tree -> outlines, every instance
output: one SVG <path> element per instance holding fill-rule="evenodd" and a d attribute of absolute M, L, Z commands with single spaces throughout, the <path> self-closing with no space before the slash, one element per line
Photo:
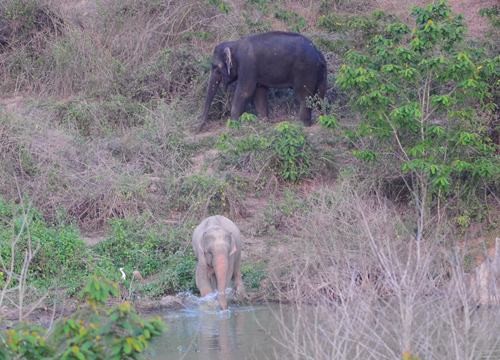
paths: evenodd
<path fill-rule="evenodd" d="M 488 114 L 497 107 L 491 100 L 492 79 L 497 79 L 500 72 L 500 57 L 489 59 L 485 51 L 467 47 L 463 45 L 467 31 L 463 16 L 452 13 L 448 2 L 442 0 L 437 4 L 410 8 L 416 26 L 411 30 L 407 25 L 396 22 L 388 25 L 382 33 L 373 37 L 362 50 L 349 50 L 346 55 L 346 61 L 339 71 L 337 83 L 340 87 L 352 91 L 351 106 L 361 114 L 363 118 L 357 130 L 345 132 L 358 148 L 350 153 L 360 159 L 372 162 L 391 160 L 401 172 L 401 177 L 414 197 L 420 216 L 417 239 L 421 237 L 430 194 L 440 199 L 444 196 L 457 195 L 457 189 L 464 184 L 470 186 L 498 179 L 500 172 L 498 146 L 489 138 L 487 129 Z M 372 137 L 377 141 L 359 141 Z"/>

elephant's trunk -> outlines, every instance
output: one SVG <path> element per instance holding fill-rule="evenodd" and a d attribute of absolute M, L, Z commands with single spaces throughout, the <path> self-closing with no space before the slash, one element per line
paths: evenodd
<path fill-rule="evenodd" d="M 202 115 L 200 119 L 198 127 L 196 133 L 200 132 L 200 131 L 207 119 L 210 106 L 216 93 L 222 78 L 221 76 L 213 71 L 211 71 L 207 93 L 205 102 Z"/>
<path fill-rule="evenodd" d="M 225 295 L 227 284 L 228 258 L 227 254 L 217 254 L 214 260 L 215 265 L 214 268 L 217 281 L 218 298 L 222 310 L 226 310 L 227 308 L 226 293 Z"/>

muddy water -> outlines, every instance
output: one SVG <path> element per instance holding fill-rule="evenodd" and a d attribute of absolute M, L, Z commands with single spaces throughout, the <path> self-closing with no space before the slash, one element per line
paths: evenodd
<path fill-rule="evenodd" d="M 273 313 L 278 308 L 273 308 L 266 305 L 256 306 L 230 306 L 228 311 L 222 311 L 215 309 L 214 302 L 206 301 L 189 305 L 181 311 L 171 311 L 160 314 L 169 329 L 162 338 L 156 340 L 149 349 L 150 359 L 161 360 L 183 359 L 187 360 L 198 359 L 210 360 L 220 359 L 224 360 L 263 359 L 282 359 L 285 352 L 271 337 L 281 337 Z"/>

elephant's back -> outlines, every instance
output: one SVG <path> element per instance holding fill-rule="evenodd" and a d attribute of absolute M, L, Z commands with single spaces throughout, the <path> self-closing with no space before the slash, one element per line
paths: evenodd
<path fill-rule="evenodd" d="M 200 239 L 205 231 L 211 228 L 220 227 L 232 233 L 235 238 L 239 241 L 241 241 L 241 233 L 238 227 L 231 220 L 224 216 L 220 215 L 215 215 L 207 218 L 202 221 L 195 229 L 193 233 L 193 246 L 196 252 L 197 243 Z"/>
<path fill-rule="evenodd" d="M 241 66 L 246 69 L 251 68 L 255 63 L 267 64 L 262 67 L 256 67 L 266 69 L 272 68 L 276 71 L 271 72 L 267 71 L 259 75 L 259 83 L 265 79 L 264 85 L 270 87 L 291 87 L 289 83 L 282 84 L 279 79 L 288 78 L 292 75 L 293 69 L 297 69 L 302 72 L 306 69 L 319 69 L 318 65 L 326 66 L 326 62 L 321 52 L 316 48 L 311 40 L 301 34 L 277 31 L 273 31 L 248 37 L 240 41 L 238 49 L 239 52 L 238 57 Z"/>
<path fill-rule="evenodd" d="M 301 34 L 293 32 L 277 31 L 271 31 L 267 32 L 258 34 L 250 36 L 241 40 L 246 40 L 262 42 L 270 41 L 273 42 L 279 41 L 282 42 L 303 42 L 301 41 L 312 42 L 308 38 Z"/>
<path fill-rule="evenodd" d="M 303 35 L 293 32 L 273 31 L 250 36 L 239 41 L 246 42 L 256 44 L 261 44 L 263 48 L 271 49 L 277 45 L 280 45 L 284 48 L 288 50 L 295 49 L 298 51 L 311 51 L 319 52 L 316 48 L 311 40 Z"/>

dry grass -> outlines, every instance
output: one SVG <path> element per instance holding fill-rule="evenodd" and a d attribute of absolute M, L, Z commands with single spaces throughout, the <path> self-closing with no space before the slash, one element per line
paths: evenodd
<path fill-rule="evenodd" d="M 21 184 L 23 193 L 30 194 L 37 208 L 42 209 L 48 221 L 54 221 L 58 213 L 63 210 L 86 230 L 101 228 L 109 218 L 135 218 L 155 204 L 155 193 L 149 189 L 152 182 L 151 178 L 162 176 L 170 171 L 181 173 L 189 166 L 184 145 L 177 140 L 178 135 L 171 126 L 167 136 L 153 121 L 139 131 L 133 128 L 113 138 L 78 141 L 62 127 L 58 129 L 53 126 L 53 117 L 41 122 L 38 112 L 24 118 L 12 115 L 2 120 L 2 156 L 6 159 L 3 163 L 2 170 L 6 180 L 1 183 L 3 197 L 8 200 L 16 197 L 14 184 L 16 180 Z M 169 138 L 170 143 L 159 146 L 154 144 Z"/>
<path fill-rule="evenodd" d="M 34 1 L 31 6 L 46 9 L 43 23 L 36 14 L 32 14 L 35 24 L 28 28 L 31 20 L 29 12 L 21 13 L 17 17 L 28 24 L 20 31 L 16 31 L 17 18 L 7 22 L 7 27 L 12 30 L 6 35 L 9 51 L 0 54 L 2 60 L 3 88 L 9 90 L 29 89 L 32 93 L 69 97 L 83 93 L 102 96 L 110 92 L 121 92 L 116 87 L 133 81 L 134 73 L 151 66 L 164 50 L 177 51 L 188 49 L 197 56 L 211 51 L 216 43 L 223 41 L 219 34 L 229 32 L 217 21 L 221 16 L 214 7 L 199 1 L 190 1 L 179 4 L 173 1 L 158 2 L 136 1 L 117 2 L 113 1 L 104 1 L 97 3 L 89 1 L 66 1 L 62 4 L 49 0 Z M 200 34 L 210 32 L 211 41 L 205 40 Z M 171 96 L 176 95 L 168 87 L 163 90 Z M 227 26 L 234 27 L 230 19 L 226 17 Z M 4 7 L 15 7 L 14 2 L 8 2 Z M 119 75 L 132 77 L 132 79 L 119 79 Z M 216 30 L 212 27 L 214 23 L 218 24 Z"/>
<path fill-rule="evenodd" d="M 381 198 L 361 197 L 351 190 L 334 191 L 326 189 L 314 197 L 314 206 L 306 217 L 295 219 L 301 226 L 292 230 L 291 234 L 298 238 L 293 247 L 294 251 L 284 251 L 275 261 L 281 265 L 275 268 L 271 280 L 280 298 L 294 303 L 292 319 L 279 313 L 274 314 L 281 325 L 282 344 L 289 352 L 289 359 L 362 359 L 366 358 L 387 359 L 402 358 L 405 352 L 421 359 L 492 359 L 497 357 L 498 338 L 494 335 L 500 328 L 500 319 L 487 307 L 478 309 L 479 302 L 473 295 L 458 259 L 463 260 L 463 252 L 447 250 L 456 248 L 451 240 L 447 238 L 448 246 L 443 246 L 443 236 L 429 231 L 420 242 L 416 242 L 410 213 L 403 217 L 397 209 Z"/>
<path fill-rule="evenodd" d="M 433 279 L 437 283 L 443 281 L 444 271 L 440 267 L 444 265 L 439 261 L 439 248 L 429 240 L 425 245 L 414 242 L 415 234 L 405 226 L 405 220 L 398 215 L 398 210 L 386 200 L 375 198 L 362 198 L 346 189 L 339 193 L 324 188 L 313 195 L 309 201 L 313 204 L 307 213 L 291 222 L 300 225 L 292 230 L 293 237 L 300 239 L 314 239 L 310 241 L 304 241 L 303 258 L 292 256 L 288 253 L 283 254 L 283 261 L 288 264 L 290 269 L 300 269 L 301 274 L 290 274 L 291 278 L 285 279 L 281 276 L 277 276 L 273 280 L 277 288 L 283 291 L 284 299 L 295 299 L 297 295 L 293 290 L 286 287 L 298 277 L 306 282 L 300 287 L 305 293 L 298 297 L 304 300 L 313 299 L 318 291 L 340 300 L 351 297 L 354 289 L 358 292 L 363 289 L 370 293 L 376 293 L 380 296 L 393 296 L 397 286 L 413 288 L 420 294 L 432 292 L 433 285 L 429 282 L 430 290 L 425 287 L 416 289 L 414 283 L 422 274 L 433 271 L 442 275 Z M 398 285 L 398 279 L 403 277 L 401 272 L 411 270 L 415 274 L 404 277 L 408 283 Z M 427 259 L 424 263 L 418 261 L 423 257 Z M 295 245 L 299 246 L 303 241 L 298 241 Z M 291 290 L 292 295 L 286 295 Z"/>

